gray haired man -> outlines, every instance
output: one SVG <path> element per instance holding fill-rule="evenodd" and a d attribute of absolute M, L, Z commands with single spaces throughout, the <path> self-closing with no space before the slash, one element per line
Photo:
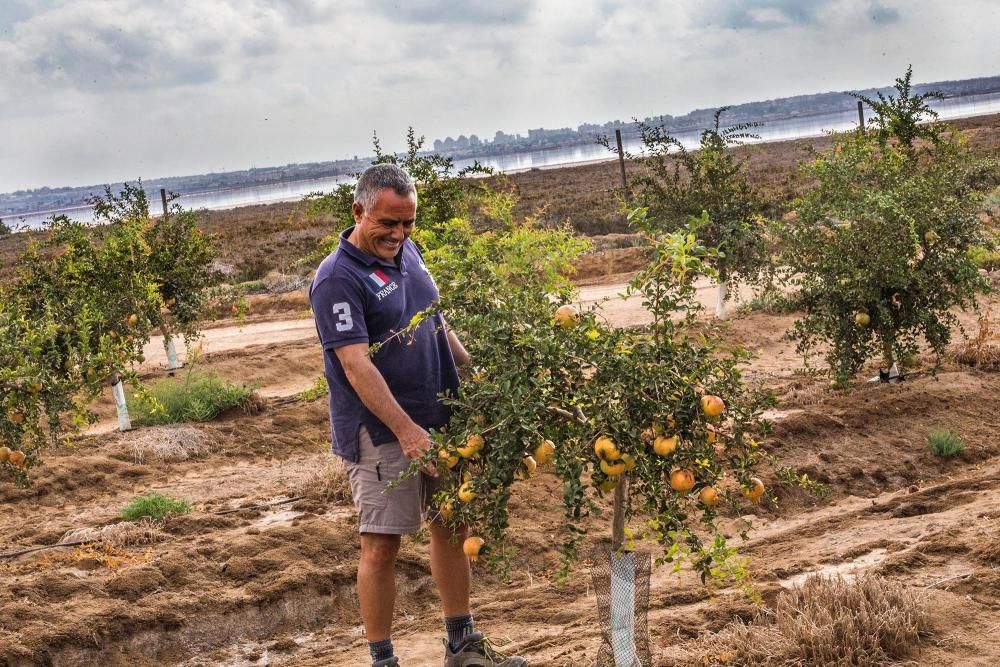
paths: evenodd
<path fill-rule="evenodd" d="M 432 445 L 427 431 L 447 425 L 451 413 L 438 396 L 459 388 L 457 366 L 469 363 L 468 353 L 440 315 L 425 320 L 404 342 L 392 336 L 440 298 L 417 246 L 409 238 L 416 222 L 417 194 L 413 181 L 403 169 L 390 163 L 367 168 L 357 183 L 352 209 L 355 225 L 341 234 L 339 247 L 320 264 L 309 293 L 323 350 L 329 393 L 333 451 L 344 458 L 359 519 L 361 553 L 357 583 L 362 618 L 374 667 L 399 666 L 390 637 L 395 598 L 395 563 L 402 535 L 419 531 L 439 480 L 426 472 L 410 477 L 388 490 L 386 486 Z M 471 583 L 470 565 L 461 547 L 467 533 L 464 528 L 454 532 L 437 519 L 430 521 L 430 569 L 441 598 L 448 637 L 445 641 L 445 667 L 527 667 L 524 658 L 499 656 L 474 626 L 469 603 Z M 370 345 L 379 343 L 377 353 L 369 355 Z"/>

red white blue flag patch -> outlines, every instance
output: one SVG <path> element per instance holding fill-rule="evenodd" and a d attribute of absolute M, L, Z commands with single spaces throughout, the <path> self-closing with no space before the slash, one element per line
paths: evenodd
<path fill-rule="evenodd" d="M 378 289 L 385 287 L 391 280 L 380 270 L 378 269 L 367 276 L 370 282 Z"/>

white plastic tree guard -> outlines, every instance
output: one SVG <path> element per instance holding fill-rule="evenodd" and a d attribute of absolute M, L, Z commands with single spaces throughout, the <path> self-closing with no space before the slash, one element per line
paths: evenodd
<path fill-rule="evenodd" d="M 121 378 L 118 378 L 116 382 L 112 385 L 112 392 L 116 405 L 120 432 L 125 432 L 132 429 L 127 406 L 124 389 L 124 384 Z"/>
<path fill-rule="evenodd" d="M 728 290 L 728 281 L 719 281 L 717 288 L 717 295 L 715 311 L 715 317 L 720 320 L 725 320 L 725 310 L 726 298 Z"/>
<path fill-rule="evenodd" d="M 167 370 L 170 371 L 179 369 L 183 367 L 183 364 L 179 361 L 175 345 L 174 340 L 168 336 L 164 337 L 164 342 L 167 358 Z"/>

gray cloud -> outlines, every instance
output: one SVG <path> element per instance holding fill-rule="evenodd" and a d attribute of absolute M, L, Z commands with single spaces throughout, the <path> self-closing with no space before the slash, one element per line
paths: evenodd
<path fill-rule="evenodd" d="M 72 4 L 41 11 L 17 23 L 9 40 L 0 39 L 0 55 L 6 67 L 0 71 L 0 82 L 21 88 L 26 85 L 48 93 L 63 89 L 93 92 L 99 90 L 147 90 L 200 85 L 219 81 L 231 70 L 238 70 L 241 61 L 273 54 L 281 45 L 285 15 L 269 7 L 221 0 L 211 3 L 182 2 L 167 13 L 142 0 L 75 0 Z"/>
<path fill-rule="evenodd" d="M 276 10 L 285 16 L 289 24 L 298 26 L 305 25 L 314 26 L 318 23 L 328 23 L 342 14 L 341 6 L 343 3 L 338 4 L 337 0 L 264 0 L 264 4 Z"/>
<path fill-rule="evenodd" d="M 402 22 L 408 21 L 431 24 L 460 24 L 481 25 L 523 23 L 528 17 L 532 8 L 531 0 L 466 0 L 457 3 L 446 0 L 375 0 L 369 4 L 379 13 L 390 20 Z"/>
<path fill-rule="evenodd" d="M 12 32 L 15 25 L 20 22 L 31 17 L 33 13 L 32 11 L 23 0 L 9 0 L 8 2 L 0 3 L 0 39 L 8 37 Z"/>
<path fill-rule="evenodd" d="M 836 18 L 860 19 L 866 16 L 877 22 L 885 24 L 900 20 L 899 10 L 886 6 L 881 0 L 773 0 L 714 0 L 703 4 L 696 16 L 695 24 L 704 27 L 714 27 L 731 30 L 771 30 L 799 26 L 813 27 L 825 24 L 827 19 Z"/>

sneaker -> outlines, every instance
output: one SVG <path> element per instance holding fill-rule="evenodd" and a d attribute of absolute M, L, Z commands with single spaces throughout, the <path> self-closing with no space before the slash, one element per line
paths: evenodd
<path fill-rule="evenodd" d="M 390 658 L 378 661 L 373 663 L 372 667 L 399 667 L 399 662 L 398 658 L 394 656 Z"/>
<path fill-rule="evenodd" d="M 460 646 L 453 652 L 447 640 L 445 640 L 445 656 L 444 667 L 528 667 L 528 663 L 524 658 L 517 656 L 503 656 L 492 648 L 488 639 L 480 632 L 473 632 L 465 638 Z"/>

